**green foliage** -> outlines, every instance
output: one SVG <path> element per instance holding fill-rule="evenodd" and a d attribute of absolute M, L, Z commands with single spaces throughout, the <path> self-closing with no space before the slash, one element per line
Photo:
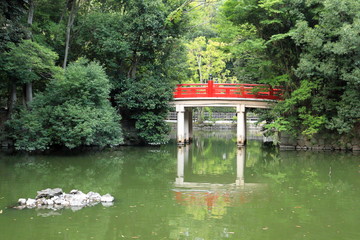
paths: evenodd
<path fill-rule="evenodd" d="M 321 87 L 313 97 L 318 99 L 315 103 L 315 107 L 321 111 L 327 116 L 326 127 L 331 129 L 335 129 L 340 133 L 348 133 L 352 130 L 355 123 L 359 121 L 359 116 L 358 111 L 353 110 L 359 108 L 359 94 L 356 94 L 359 90 L 358 60 L 360 52 L 358 51 L 360 44 L 358 37 L 360 30 L 360 21 L 358 13 L 360 9 L 360 5 L 358 1 L 346 0 L 347 1 L 329 0 L 322 3 L 322 10 L 319 14 L 319 20 L 317 25 L 311 26 L 307 21 L 299 21 L 292 35 L 297 44 L 304 49 L 300 59 L 296 74 L 300 78 L 309 77 L 315 80 Z"/>
<path fill-rule="evenodd" d="M 168 102 L 172 99 L 172 93 L 173 85 L 166 82 L 166 79 L 161 79 L 157 76 L 143 76 L 140 81 L 133 82 L 131 79 L 126 79 L 122 84 L 122 91 L 114 97 L 118 106 L 122 110 L 123 115 L 135 121 L 135 127 L 137 130 L 140 137 L 144 143 L 155 144 L 162 144 L 168 140 L 169 127 L 164 121 L 167 115 L 169 108 Z"/>
<path fill-rule="evenodd" d="M 285 101 L 279 104 L 271 113 L 265 117 L 271 123 L 267 128 L 279 131 L 285 130 L 296 134 L 300 133 L 310 137 L 316 133 L 327 129 L 336 130 L 340 133 L 350 133 L 355 124 L 359 122 L 359 114 L 355 109 L 359 108 L 359 76 L 358 64 L 359 54 L 359 18 L 360 2 L 352 0 L 327 0 L 323 1 L 317 0 L 312 1 L 300 0 L 227 0 L 222 7 L 223 15 L 236 26 L 250 26 L 246 33 L 238 31 L 237 35 L 233 37 L 231 51 L 237 59 L 236 63 L 241 69 L 235 68 L 239 79 L 252 79 L 273 85 L 282 84 L 286 87 Z"/>
<path fill-rule="evenodd" d="M 132 51 L 130 42 L 126 38 L 126 23 L 123 16 L 118 13 L 111 13 L 93 12 L 79 19 L 79 25 L 75 27 L 78 34 L 75 41 L 76 47 L 75 53 L 80 55 L 77 51 L 79 51 L 88 58 L 99 61 L 106 66 L 106 70 L 110 77 L 116 74 L 127 74 L 126 70 L 130 62 L 124 60 L 131 58 Z"/>
<path fill-rule="evenodd" d="M 141 1 L 137 0 L 131 0 L 123 3 L 124 11 L 110 11 L 102 9 L 98 9 L 80 17 L 76 30 L 77 34 L 76 45 L 76 54 L 85 56 L 90 59 L 95 59 L 103 64 L 114 87 L 110 94 L 114 103 L 124 117 L 122 126 L 131 128 L 124 131 L 135 133 L 134 139 L 140 138 L 142 143 L 152 144 L 165 142 L 167 138 L 168 127 L 163 121 L 167 115 L 168 103 L 172 97 L 173 86 L 172 82 L 177 82 L 187 78 L 186 61 L 184 61 L 183 49 L 176 38 L 182 30 L 182 23 L 186 17 L 180 17 L 170 20 L 177 9 L 184 8 L 183 1 L 174 0 L 170 1 L 152 0 Z M 178 70 L 183 72 L 179 75 Z"/>
<path fill-rule="evenodd" d="M 51 143 L 51 136 L 48 135 L 52 134 L 44 127 L 48 109 L 42 109 L 35 112 L 35 110 L 31 111 L 27 109 L 22 109 L 17 113 L 13 114 L 11 119 L 6 122 L 7 134 L 11 139 L 15 140 L 15 148 L 18 150 L 32 151 L 37 150 L 46 150 Z"/>
<path fill-rule="evenodd" d="M 191 43 L 186 44 L 188 55 L 188 60 L 187 60 L 189 68 L 193 74 L 192 79 L 193 82 L 203 82 L 208 79 L 209 75 L 211 74 L 216 77 L 222 82 L 228 81 L 227 76 L 229 72 L 226 68 L 226 64 L 229 59 L 229 54 L 225 53 L 221 48 L 226 45 L 223 43 L 210 40 L 206 40 L 206 38 L 202 36 L 195 39 Z M 234 79 L 229 79 L 232 80 L 234 81 Z"/>
<path fill-rule="evenodd" d="M 140 114 L 135 124 L 136 129 L 139 131 L 139 136 L 146 142 L 152 145 L 157 145 L 166 143 L 169 139 L 169 135 L 170 127 L 163 119 L 167 116 L 162 115 L 158 115 L 153 112 L 145 112 L 141 114 Z"/>
<path fill-rule="evenodd" d="M 7 47 L 8 47 L 9 51 L 5 53 L 5 58 L 6 64 L 4 69 L 11 77 L 16 79 L 22 83 L 33 82 L 41 79 L 42 78 L 50 78 L 59 69 L 53 65 L 55 65 L 55 61 L 58 57 L 56 53 L 47 48 L 36 43 L 30 40 L 24 40 L 16 46 L 14 43 L 9 43 Z"/>
<path fill-rule="evenodd" d="M 27 6 L 27 0 L 4 0 L 0 2 L 0 49 L 3 51 L 6 47 L 7 42 L 19 42 L 23 38 L 25 34 L 25 30 L 21 23 L 21 18 L 25 15 Z"/>
<path fill-rule="evenodd" d="M 0 12 L 6 14 L 0 17 L 0 48 L 5 53 L 0 55 L 0 77 L 6 81 L 0 81 L 0 100 L 4 103 L 11 96 L 15 98 L 15 94 L 10 95 L 9 85 L 15 88 L 18 100 L 24 94 L 19 94 L 24 83 L 32 83 L 35 98 L 30 111 L 20 110 L 11 118 L 15 125 L 8 125 L 19 149 L 43 149 L 56 145 L 63 145 L 72 148 L 82 145 L 104 145 L 111 144 L 96 135 L 104 135 L 104 139 L 115 142 L 119 135 L 117 129 L 110 123 L 119 121 L 109 106 L 109 99 L 119 112 L 126 113 L 122 123 L 130 121 L 143 143 L 165 143 L 168 127 L 163 121 L 167 115 L 168 103 L 172 96 L 173 84 L 188 78 L 189 72 L 187 68 L 185 51 L 178 38 L 185 28 L 188 17 L 184 12 L 188 10 L 190 1 L 185 2 L 181 0 L 78 1 L 78 8 L 71 32 L 69 62 L 82 57 L 99 62 L 103 67 L 111 82 L 105 81 L 90 62 L 87 72 L 81 68 L 85 63 L 72 65 L 64 75 L 53 65 L 62 62 L 64 53 L 67 22 L 70 13 L 69 2 L 65 0 L 36 0 L 33 22 L 31 26 L 26 23 L 27 1 L 8 1 L 0 3 Z M 27 145 L 38 133 L 39 141 L 38 147 Z M 108 137 L 106 127 L 101 129 L 101 125 L 114 129 L 114 139 Z M 22 124 L 27 128 L 28 138 L 21 136 Z M 24 119 L 28 119 L 30 126 L 25 126 Z M 21 41 L 25 36 L 33 40 Z M 55 78 L 54 82 L 43 81 Z M 73 129 L 63 134 L 64 129 Z M 61 56 L 58 63 L 56 57 Z M 11 85 L 15 80 L 17 85 Z M 62 121 L 56 122 L 56 118 Z"/>
<path fill-rule="evenodd" d="M 278 131 L 284 131 L 295 135 L 299 132 L 309 137 L 313 136 L 316 133 L 325 125 L 326 121 L 326 117 L 313 109 L 306 107 L 308 103 L 312 101 L 312 93 L 319 87 L 316 83 L 306 80 L 302 80 L 300 86 L 300 87 L 292 92 L 290 96 L 283 101 L 278 103 L 274 109 L 270 113 L 271 116 L 270 119 L 274 119 L 271 123 L 266 126 L 266 128 Z M 284 118 L 284 113 L 288 114 L 286 114 Z"/>
<path fill-rule="evenodd" d="M 116 99 L 117 103 L 120 108 L 125 108 L 129 110 L 138 112 L 146 110 L 158 111 L 160 112 L 168 108 L 168 103 L 172 98 L 172 92 L 173 85 L 168 83 L 157 76 L 143 76 L 140 81 L 133 82 L 131 79 L 127 79 L 122 82 L 123 91 L 116 95 Z"/>
<path fill-rule="evenodd" d="M 10 135 L 15 141 L 15 145 L 18 150 L 44 150 L 57 145 L 64 146 L 70 149 L 82 146 L 98 146 L 117 145 L 122 142 L 122 134 L 119 124 L 120 118 L 107 100 L 110 89 L 109 81 L 104 71 L 100 65 L 93 62 L 89 63 L 83 59 L 69 65 L 64 75 L 57 75 L 55 80 L 50 83 L 43 94 L 39 95 L 34 99 L 31 110 L 24 109 L 12 116 L 12 119 L 8 121 L 7 125 L 10 131 Z"/>

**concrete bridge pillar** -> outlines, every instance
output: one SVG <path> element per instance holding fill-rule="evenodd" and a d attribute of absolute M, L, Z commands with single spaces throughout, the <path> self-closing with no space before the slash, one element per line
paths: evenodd
<path fill-rule="evenodd" d="M 186 108 L 182 105 L 176 105 L 177 119 L 177 142 L 179 145 L 183 145 L 187 143 L 190 143 L 192 139 L 192 108 Z"/>
<path fill-rule="evenodd" d="M 236 167 L 237 171 L 236 174 L 236 180 L 235 182 L 236 186 L 244 186 L 245 184 L 244 172 L 245 168 L 246 151 L 245 147 L 239 147 L 237 150 L 237 162 Z"/>
<path fill-rule="evenodd" d="M 185 143 L 185 109 L 183 105 L 176 105 L 177 119 L 177 143 L 180 145 L 184 145 Z"/>
<path fill-rule="evenodd" d="M 246 112 L 245 105 L 238 105 L 236 110 L 237 112 L 237 145 L 240 146 L 244 146 L 246 143 Z"/>

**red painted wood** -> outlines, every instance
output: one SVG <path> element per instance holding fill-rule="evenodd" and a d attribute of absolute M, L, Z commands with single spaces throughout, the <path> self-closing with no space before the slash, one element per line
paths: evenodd
<path fill-rule="evenodd" d="M 238 98 L 249 98 L 269 100 L 282 100 L 283 91 L 282 87 L 273 88 L 269 85 L 261 84 L 237 84 L 215 83 L 211 80 L 206 84 L 178 84 L 175 90 L 174 94 L 174 98 Z"/>

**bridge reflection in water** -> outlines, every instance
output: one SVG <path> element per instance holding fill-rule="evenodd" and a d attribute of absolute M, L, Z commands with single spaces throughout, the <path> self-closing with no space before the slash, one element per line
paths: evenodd
<path fill-rule="evenodd" d="M 206 171 L 197 169 L 195 165 L 200 165 L 196 161 L 202 162 L 210 159 L 195 160 L 195 164 L 190 153 L 193 149 L 191 144 L 177 147 L 177 174 L 174 185 L 175 187 L 174 191 L 176 200 L 179 204 L 186 206 L 192 209 L 194 207 L 200 208 L 202 207 L 206 208 L 210 217 L 221 218 L 226 212 L 228 207 L 246 203 L 251 200 L 255 190 L 260 190 L 264 188 L 265 184 L 257 183 L 245 183 L 245 177 L 246 147 L 242 147 L 236 148 L 236 167 L 231 169 L 236 173 L 229 174 L 228 169 L 223 171 L 222 174 L 231 175 L 231 177 L 226 179 L 227 183 L 224 183 L 223 178 L 220 182 L 215 182 L 211 179 L 220 179 L 214 174 L 207 174 L 206 178 L 194 177 L 194 172 L 206 175 Z M 233 160 L 233 159 L 219 159 L 218 164 L 222 161 Z M 202 163 L 204 168 L 206 168 L 206 163 Z M 231 178 L 232 182 L 228 182 Z"/>
<path fill-rule="evenodd" d="M 246 151 L 246 147 L 241 147 L 237 148 L 236 161 L 236 178 L 234 183 L 225 184 L 217 183 L 206 183 L 192 182 L 188 182 L 184 180 L 185 165 L 189 162 L 189 155 L 190 145 L 184 145 L 182 146 L 178 146 L 177 155 L 177 175 L 175 183 L 175 187 L 194 188 L 210 188 L 233 187 L 238 187 L 245 186 L 244 173 L 245 165 Z"/>

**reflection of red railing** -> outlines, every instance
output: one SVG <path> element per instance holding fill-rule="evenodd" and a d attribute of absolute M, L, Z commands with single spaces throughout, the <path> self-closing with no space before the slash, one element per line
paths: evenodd
<path fill-rule="evenodd" d="M 178 203 L 184 205 L 203 206 L 207 206 L 207 209 L 210 210 L 214 207 L 219 207 L 234 206 L 247 203 L 250 201 L 250 196 L 246 197 L 244 193 L 238 192 L 226 192 L 228 191 L 220 192 L 206 192 L 193 190 L 191 191 L 184 191 L 186 192 L 179 191 L 175 191 L 175 198 Z"/>
<path fill-rule="evenodd" d="M 210 79 L 207 84 L 178 84 L 175 90 L 174 94 L 174 98 L 238 98 L 250 98 L 254 99 L 275 100 L 282 100 L 283 89 L 280 87 L 273 88 L 269 85 L 259 84 L 235 84 L 219 83 L 215 83 Z"/>

